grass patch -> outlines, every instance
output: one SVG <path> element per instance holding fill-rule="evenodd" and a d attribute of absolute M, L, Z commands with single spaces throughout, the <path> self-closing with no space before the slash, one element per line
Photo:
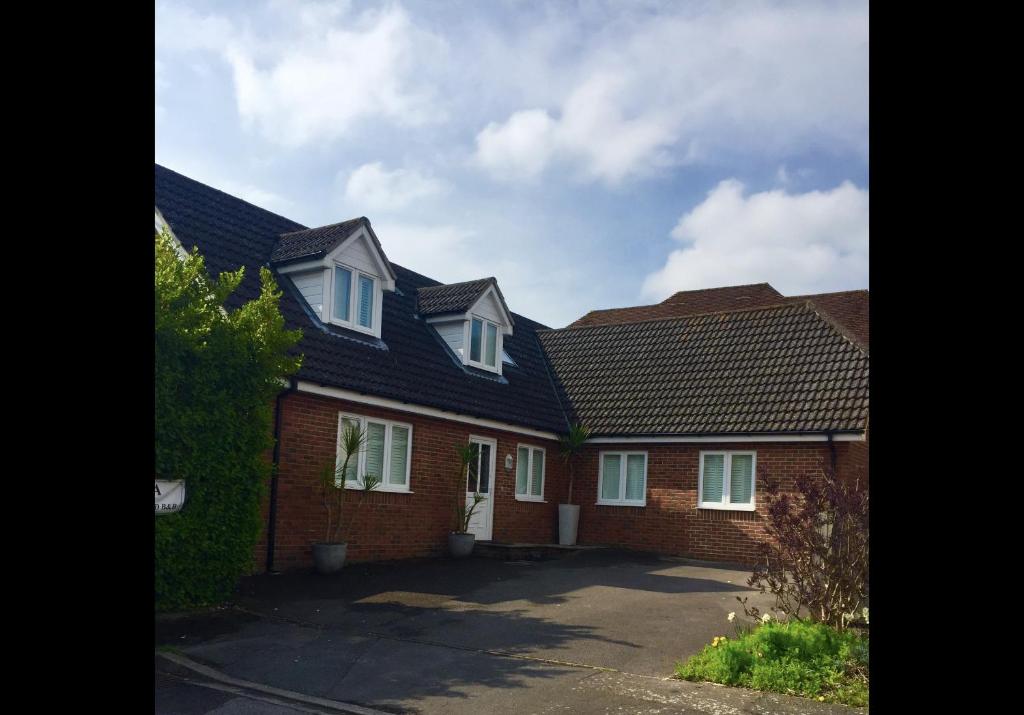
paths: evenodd
<path fill-rule="evenodd" d="M 824 624 L 795 620 L 786 623 L 770 622 L 741 633 L 734 639 L 717 639 L 715 644 L 706 646 L 701 652 L 676 666 L 676 678 L 694 681 L 707 681 L 780 693 L 798 695 L 855 706 L 867 706 L 868 690 L 868 639 L 851 632 L 839 632 Z"/>

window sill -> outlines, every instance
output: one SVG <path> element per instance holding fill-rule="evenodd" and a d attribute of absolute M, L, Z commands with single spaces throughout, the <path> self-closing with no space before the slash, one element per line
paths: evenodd
<path fill-rule="evenodd" d="M 531 497 L 519 495 L 515 495 L 516 501 L 526 502 L 543 503 L 547 503 L 547 501 L 541 497 Z"/>
<path fill-rule="evenodd" d="M 756 504 L 711 504 L 699 504 L 697 508 L 700 510 L 721 511 L 746 511 L 751 512 L 756 510 Z"/>
<path fill-rule="evenodd" d="M 373 329 L 362 326 L 356 323 L 343 322 L 335 319 L 332 319 L 326 322 L 333 325 L 364 334 L 370 335 L 379 339 L 381 334 Z"/>
<path fill-rule="evenodd" d="M 639 507 L 646 507 L 646 500 L 642 501 L 607 501 L 597 500 L 596 505 L 607 506 Z"/>
<path fill-rule="evenodd" d="M 407 489 L 392 487 L 378 486 L 373 491 L 374 493 L 381 492 L 408 494 L 416 493 L 411 490 Z M 350 484 L 346 484 L 345 487 L 347 490 L 358 491 L 364 491 L 362 486 Z"/>

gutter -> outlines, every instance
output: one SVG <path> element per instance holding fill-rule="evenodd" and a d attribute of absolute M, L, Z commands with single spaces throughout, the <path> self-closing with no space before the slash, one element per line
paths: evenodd
<path fill-rule="evenodd" d="M 282 420 L 282 401 L 284 397 L 297 390 L 297 382 L 292 378 L 288 378 L 288 388 L 279 393 L 275 402 L 274 433 L 274 442 L 272 464 L 272 471 L 268 520 L 266 567 L 266 573 L 275 573 L 273 568 L 275 551 L 277 500 Z"/>

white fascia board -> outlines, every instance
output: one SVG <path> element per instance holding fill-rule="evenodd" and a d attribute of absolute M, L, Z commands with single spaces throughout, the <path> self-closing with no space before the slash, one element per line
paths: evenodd
<path fill-rule="evenodd" d="M 344 252 L 346 248 L 356 240 L 364 240 L 379 268 L 382 288 L 389 291 L 395 291 L 395 277 L 394 272 L 384 256 L 378 250 L 375 242 L 368 232 L 365 226 L 361 226 L 358 230 L 347 238 L 332 251 L 325 256 L 322 262 L 324 267 L 331 267 L 336 256 Z"/>
<path fill-rule="evenodd" d="M 297 384 L 297 391 L 330 397 L 367 405 L 472 425 L 485 428 L 525 435 L 540 439 L 557 440 L 559 436 L 554 433 L 542 431 L 489 419 L 479 418 L 438 409 L 360 393 L 344 389 L 320 385 L 311 382 L 299 380 Z"/>
<path fill-rule="evenodd" d="M 659 444 L 682 443 L 753 443 L 776 442 L 829 442 L 827 434 L 787 434 L 783 433 L 772 435 L 750 435 L 690 436 L 615 437 L 602 437 L 587 439 L 586 444 Z M 832 435 L 832 440 L 838 442 L 865 441 L 864 432 L 836 434 Z"/>
<path fill-rule="evenodd" d="M 477 305 L 489 295 L 493 296 L 494 301 L 501 311 L 504 317 L 503 323 L 501 327 L 504 335 L 512 335 L 512 317 L 509 312 L 505 309 L 503 302 L 497 293 L 492 283 L 479 297 L 470 308 L 467 312 L 467 316 L 473 314 Z"/>
<path fill-rule="evenodd" d="M 184 248 L 182 244 L 166 221 L 157 207 L 155 207 L 155 229 L 158 231 L 166 230 L 170 236 L 178 254 L 183 260 L 188 258 L 189 254 Z"/>
<path fill-rule="evenodd" d="M 328 267 L 324 261 L 320 260 L 313 260 L 289 264 L 282 266 L 275 266 L 274 268 L 279 274 L 286 275 L 292 273 L 322 269 Z"/>

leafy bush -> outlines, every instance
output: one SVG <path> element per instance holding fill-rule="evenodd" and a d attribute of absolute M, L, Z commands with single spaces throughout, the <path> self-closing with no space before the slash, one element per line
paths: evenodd
<path fill-rule="evenodd" d="M 812 697 L 827 701 L 859 706 L 866 705 L 868 688 L 867 667 L 868 641 L 849 630 L 839 631 L 824 624 L 798 620 L 782 623 L 773 620 L 743 632 L 735 639 L 718 638 L 696 655 L 676 666 L 676 676 L 686 680 L 707 681 L 768 691 Z"/>
<path fill-rule="evenodd" d="M 852 622 L 867 618 L 869 538 L 869 494 L 858 482 L 840 479 L 833 471 L 822 468 L 817 475 L 809 474 L 797 477 L 795 493 L 784 492 L 762 470 L 761 477 L 767 505 L 765 509 L 767 541 L 762 545 L 761 561 L 747 583 L 762 593 L 771 592 L 777 601 L 773 610 L 794 618 L 808 617 L 842 630 Z M 737 597 L 747 615 L 757 620 L 761 615 L 758 607 L 747 608 L 746 598 Z"/>
<path fill-rule="evenodd" d="M 287 355 L 301 337 L 300 331 L 286 331 L 278 307 L 280 293 L 268 269 L 261 269 L 261 296 L 232 311 L 222 309 L 243 278 L 243 268 L 211 279 L 197 250 L 184 260 L 177 254 L 172 238 L 165 232 L 156 236 L 155 307 L 155 451 L 156 479 L 186 479 L 187 501 L 179 513 L 155 517 L 155 602 L 158 610 L 208 605 L 222 601 L 252 564 L 253 550 L 261 529 L 260 500 L 270 466 L 265 454 L 272 445 L 273 400 L 282 388 L 281 380 L 297 371 L 302 358 Z"/>

